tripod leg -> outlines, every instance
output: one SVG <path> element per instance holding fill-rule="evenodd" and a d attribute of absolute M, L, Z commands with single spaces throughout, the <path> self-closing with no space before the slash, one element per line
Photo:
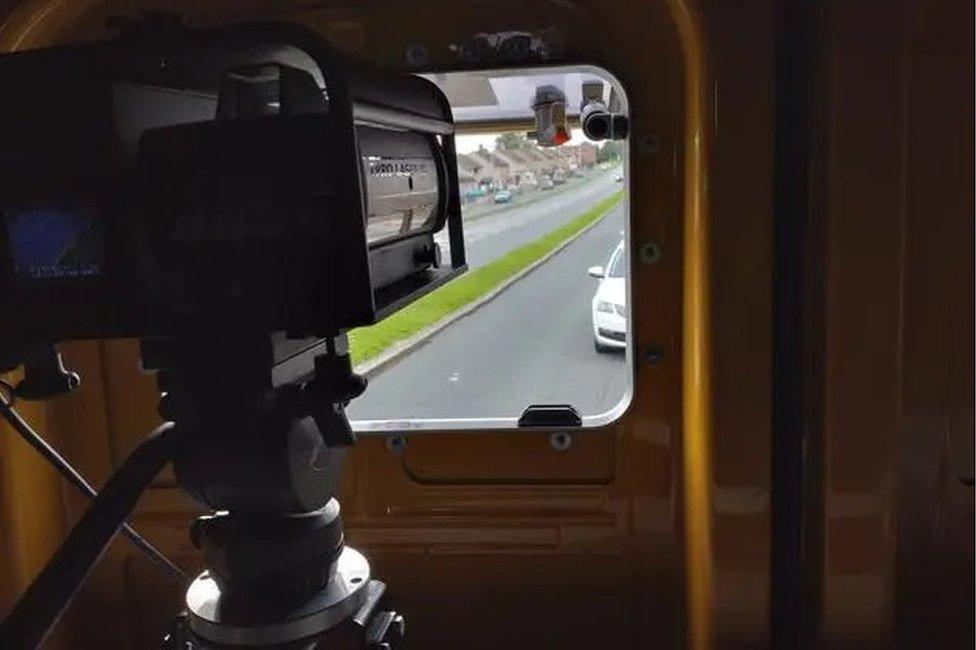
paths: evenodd
<path fill-rule="evenodd" d="M 113 474 L 59 549 L 17 603 L 0 628 L 0 648 L 38 648 L 59 617 L 64 607 L 84 581 L 91 569 L 153 479 L 172 457 L 177 435 L 175 425 L 168 423 L 157 428 L 136 448 Z"/>

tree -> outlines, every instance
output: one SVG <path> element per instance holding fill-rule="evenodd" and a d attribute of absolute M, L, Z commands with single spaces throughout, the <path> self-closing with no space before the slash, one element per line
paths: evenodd
<path fill-rule="evenodd" d="M 496 150 L 513 149 L 520 149 L 525 148 L 530 144 L 524 136 L 517 133 L 509 132 L 501 134 L 495 138 L 495 146 Z"/>
<path fill-rule="evenodd" d="M 609 140 L 599 147 L 596 154 L 596 161 L 599 163 L 619 160 L 621 156 L 621 143 Z"/>

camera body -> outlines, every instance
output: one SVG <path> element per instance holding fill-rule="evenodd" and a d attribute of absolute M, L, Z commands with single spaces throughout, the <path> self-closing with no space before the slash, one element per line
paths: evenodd
<path fill-rule="evenodd" d="M 295 26 L 267 24 L 176 31 L 159 37 L 12 54 L 0 57 L 0 78 L 10 91 L 0 108 L 0 327 L 5 350 L 64 339 L 129 337 L 162 338 L 201 334 L 282 332 L 291 338 L 330 336 L 347 328 L 370 324 L 465 270 L 451 110 L 443 93 L 425 79 L 381 71 L 339 56 L 314 33 Z M 448 226 L 451 258 L 444 264 L 434 235 Z"/>

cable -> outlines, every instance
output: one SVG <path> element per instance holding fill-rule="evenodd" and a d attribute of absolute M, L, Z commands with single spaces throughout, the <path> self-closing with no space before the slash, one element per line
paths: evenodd
<path fill-rule="evenodd" d="M 13 389 L 8 382 L 0 380 L 0 413 L 15 431 L 70 482 L 79 490 L 91 499 L 96 499 L 97 493 L 87 481 L 52 447 L 33 429 L 13 407 L 14 402 Z M 183 571 L 128 524 L 123 522 L 122 531 L 138 549 L 144 552 L 160 567 L 177 576 L 184 584 L 188 578 Z"/>
<path fill-rule="evenodd" d="M 37 648 L 57 621 L 66 605 L 80 586 L 144 491 L 158 473 L 172 458 L 179 434 L 172 423 L 166 423 L 155 430 L 139 444 L 112 475 L 52 558 L 18 601 L 0 627 L 0 648 Z"/>

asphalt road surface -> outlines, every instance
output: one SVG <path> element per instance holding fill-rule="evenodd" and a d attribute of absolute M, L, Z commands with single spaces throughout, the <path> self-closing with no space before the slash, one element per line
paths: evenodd
<path fill-rule="evenodd" d="M 622 184 L 614 182 L 614 176 L 620 172 L 616 170 L 609 172 L 598 172 L 598 176 L 582 184 L 563 190 L 552 190 L 552 196 L 536 200 L 522 207 L 515 207 L 464 221 L 464 234 L 466 254 L 469 268 L 475 268 L 491 261 L 512 249 L 533 241 L 573 218 L 592 205 L 622 188 Z M 448 259 L 449 248 L 445 231 L 435 237 L 442 248 L 444 259 Z"/>
<path fill-rule="evenodd" d="M 623 353 L 598 354 L 593 348 L 590 303 L 598 282 L 587 274 L 588 266 L 603 265 L 620 239 L 624 219 L 621 206 L 557 254 L 483 306 L 443 330 L 371 378 L 367 392 L 348 406 L 349 417 L 354 420 L 396 420 L 422 418 L 517 418 L 528 404 L 570 403 L 583 415 L 600 415 L 618 404 L 626 391 L 629 375 Z M 531 228 L 548 218 L 525 219 L 522 227 Z M 577 214 L 582 206 L 564 207 L 571 214 Z"/>

